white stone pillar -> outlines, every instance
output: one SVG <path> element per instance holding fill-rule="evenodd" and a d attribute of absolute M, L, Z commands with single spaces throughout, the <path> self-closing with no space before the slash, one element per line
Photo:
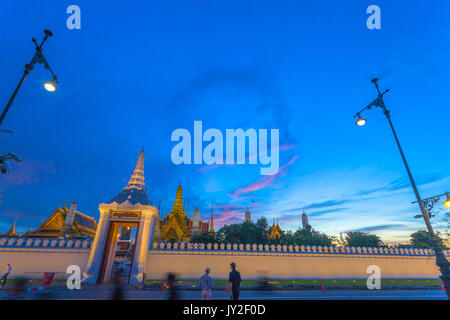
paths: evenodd
<path fill-rule="evenodd" d="M 109 224 L 110 217 L 108 209 L 102 208 L 102 205 L 99 206 L 100 213 L 100 217 L 99 222 L 93 244 L 91 248 L 89 259 L 87 264 L 86 269 L 83 273 L 83 283 L 87 283 L 94 284 L 97 282 L 98 275 L 105 246 Z"/>
<path fill-rule="evenodd" d="M 148 248 L 150 240 L 151 228 L 151 223 L 154 218 L 155 213 L 155 208 L 150 207 L 142 210 L 139 226 L 138 234 L 136 238 L 136 244 L 135 251 L 133 259 L 132 268 L 130 278 L 130 284 L 138 284 L 142 283 L 146 260 L 148 253 Z"/>
<path fill-rule="evenodd" d="M 156 224 L 158 221 L 157 217 L 153 215 L 151 219 L 150 228 L 149 238 L 148 249 L 146 250 L 150 250 L 152 247 L 154 232 Z"/>

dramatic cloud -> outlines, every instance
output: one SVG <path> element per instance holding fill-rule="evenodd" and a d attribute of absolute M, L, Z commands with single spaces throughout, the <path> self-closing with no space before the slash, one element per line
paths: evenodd
<path fill-rule="evenodd" d="M 244 207 L 244 206 L 232 204 L 215 204 L 215 212 L 214 223 L 215 227 L 219 227 L 225 225 L 229 225 L 235 223 L 241 223 L 244 219 L 244 214 L 247 208 L 252 212 L 252 210 L 262 205 L 258 203 L 251 203 Z"/>
<path fill-rule="evenodd" d="M 262 189 L 272 185 L 280 178 L 284 177 L 287 173 L 287 167 L 294 163 L 297 160 L 298 156 L 294 155 L 289 162 L 281 166 L 276 174 L 272 175 L 267 175 L 262 177 L 249 185 L 242 187 L 236 189 L 231 195 L 234 199 L 238 199 L 242 195 L 248 194 Z"/>
<path fill-rule="evenodd" d="M 399 229 L 399 228 L 403 229 L 405 226 L 405 224 L 393 223 L 395 224 L 387 224 L 371 226 L 359 228 L 358 227 L 357 231 L 366 232 L 370 232 L 387 230 L 392 229 Z M 355 231 L 353 230 L 347 230 L 350 231 Z"/>

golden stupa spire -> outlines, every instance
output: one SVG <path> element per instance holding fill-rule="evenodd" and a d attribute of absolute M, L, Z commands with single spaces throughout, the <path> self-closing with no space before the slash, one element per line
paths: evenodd
<path fill-rule="evenodd" d="M 213 200 L 212 203 L 212 209 L 210 223 L 210 228 L 209 232 L 214 233 L 214 224 L 213 209 Z"/>
<path fill-rule="evenodd" d="M 176 196 L 174 204 L 172 209 L 172 213 L 179 214 L 183 214 L 185 213 L 183 203 L 183 193 L 181 185 L 179 185 L 176 192 Z"/>

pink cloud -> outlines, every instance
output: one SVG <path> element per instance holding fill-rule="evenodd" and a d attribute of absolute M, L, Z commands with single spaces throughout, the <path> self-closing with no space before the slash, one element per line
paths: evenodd
<path fill-rule="evenodd" d="M 215 169 L 222 166 L 226 165 L 227 166 L 234 166 L 238 164 L 213 164 L 211 165 L 205 165 L 201 167 L 196 169 L 199 172 L 204 172 Z M 274 148 L 273 152 L 274 151 L 282 151 L 289 150 L 293 148 L 297 147 L 297 144 L 293 144 L 285 143 L 278 147 L 279 148 Z M 251 159 L 255 159 L 253 158 L 258 157 L 262 154 L 260 153 L 256 153 L 258 154 L 253 154 L 246 157 L 246 162 L 247 162 Z"/>
<path fill-rule="evenodd" d="M 242 195 L 248 194 L 252 192 L 260 190 L 274 184 L 277 179 L 284 177 L 287 173 L 287 167 L 296 161 L 299 155 L 294 155 L 289 162 L 281 166 L 276 174 L 272 175 L 267 175 L 262 177 L 249 185 L 237 189 L 230 195 L 235 199 L 239 198 Z"/>
<path fill-rule="evenodd" d="M 251 212 L 253 208 L 257 207 L 261 205 L 256 203 L 251 203 L 245 206 L 230 204 L 215 204 L 216 211 L 214 219 L 214 223 L 215 227 L 222 227 L 220 226 L 241 222 L 244 220 L 244 213 L 247 208 L 249 208 Z"/>
<path fill-rule="evenodd" d="M 273 151 L 283 151 L 291 149 L 297 147 L 297 144 L 293 144 L 285 143 L 283 144 L 277 148 L 274 148 Z M 245 160 L 249 160 L 254 158 L 258 156 L 258 157 L 261 156 L 262 153 L 258 153 L 256 154 L 251 155 Z M 266 154 L 267 152 L 263 153 Z M 269 151 L 268 149 L 267 151 Z"/>

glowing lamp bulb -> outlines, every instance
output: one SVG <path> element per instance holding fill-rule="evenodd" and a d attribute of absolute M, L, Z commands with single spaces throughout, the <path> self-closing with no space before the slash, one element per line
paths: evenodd
<path fill-rule="evenodd" d="M 54 92 L 57 91 L 57 87 L 54 81 L 55 80 L 50 80 L 52 81 L 45 82 L 43 85 L 46 90 L 50 92 Z"/>
<path fill-rule="evenodd" d="M 450 195 L 447 193 L 446 192 L 447 198 L 443 203 L 449 210 L 450 208 Z"/>
<path fill-rule="evenodd" d="M 357 125 L 360 126 L 364 126 L 367 120 L 358 116 L 358 120 L 356 122 Z"/>

